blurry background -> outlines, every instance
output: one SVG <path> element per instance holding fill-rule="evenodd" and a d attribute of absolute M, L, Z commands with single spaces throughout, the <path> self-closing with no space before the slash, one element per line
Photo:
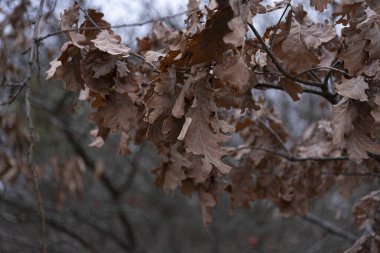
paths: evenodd
<path fill-rule="evenodd" d="M 87 147 L 93 139 L 88 132 L 95 127 L 88 121 L 90 106 L 78 101 L 77 94 L 67 93 L 60 82 L 45 81 L 45 72 L 49 67 L 49 61 L 57 57 L 61 46 L 65 40 L 63 34 L 45 39 L 39 47 L 39 68 L 35 68 L 32 77 L 32 106 L 36 137 L 34 152 L 34 161 L 42 176 L 40 184 L 46 219 L 48 252 L 209 252 L 215 253 L 234 252 L 291 253 L 342 252 L 351 246 L 358 233 L 353 225 L 352 204 L 365 192 L 369 191 L 371 186 L 361 186 L 349 199 L 335 190 L 313 202 L 311 214 L 305 217 L 284 218 L 268 201 L 253 202 L 250 209 L 240 209 L 230 213 L 228 198 L 223 195 L 215 210 L 214 221 L 208 228 L 203 227 L 197 195 L 190 199 L 179 193 L 167 194 L 154 186 L 154 178 L 151 171 L 160 161 L 150 143 L 130 147 L 131 155 L 117 155 L 118 136 L 112 135 L 100 150 Z M 30 174 L 26 168 L 25 158 L 27 133 L 22 92 L 15 102 L 0 107 L 0 253 L 40 252 L 40 222 Z M 16 92 L 18 88 L 6 86 L 5 80 L 18 83 L 23 79 L 23 71 L 26 65 L 32 25 L 39 2 L 35 0 L 0 0 L 0 102 L 4 102 Z M 105 13 L 105 19 L 113 25 L 141 22 L 186 11 L 187 1 L 152 0 L 114 1 L 97 1 L 80 1 L 83 8 L 94 8 Z M 319 119 L 329 117 L 330 106 L 315 96 L 303 95 L 301 101 L 293 102 L 285 93 L 273 91 L 264 92 L 254 90 L 254 96 L 264 95 L 277 109 L 292 136 L 296 139 L 309 124 Z M 59 13 L 71 5 L 71 1 L 47 1 L 41 26 L 41 36 L 59 30 Z M 136 49 L 136 37 L 147 36 L 151 32 L 152 22 L 142 26 L 133 26 L 115 30 L 123 37 L 123 42 Z M 255 20 L 259 25 L 260 31 L 277 22 L 283 10 L 279 10 L 270 15 L 270 19 L 259 16 Z M 185 14 L 166 20 L 166 25 L 173 29 L 183 29 Z M 323 19 L 322 15 L 310 10 L 314 18 Z"/>

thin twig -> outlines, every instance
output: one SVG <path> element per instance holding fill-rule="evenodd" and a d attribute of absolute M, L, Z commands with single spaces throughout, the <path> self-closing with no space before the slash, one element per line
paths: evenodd
<path fill-rule="evenodd" d="M 80 4 L 79 6 L 78 4 L 79 8 L 90 21 L 98 30 L 102 30 L 96 23 L 87 13 L 81 6 L 80 8 Z"/>
<path fill-rule="evenodd" d="M 336 225 L 317 216 L 311 213 L 309 213 L 302 217 L 303 219 L 319 226 L 325 230 L 342 238 L 348 240 L 352 242 L 355 242 L 358 238 L 357 236 L 341 228 Z"/>
<path fill-rule="evenodd" d="M 269 153 L 279 156 L 289 161 L 295 162 L 310 161 L 339 161 L 348 160 L 349 158 L 345 156 L 337 157 L 304 157 L 290 156 L 281 152 L 276 151 L 260 147 L 250 146 L 241 146 L 243 147 L 238 147 L 234 150 L 237 151 L 247 149 L 263 151 Z"/>
<path fill-rule="evenodd" d="M 29 81 L 30 79 L 30 75 L 28 74 L 26 78 L 21 82 L 16 85 L 10 85 L 18 88 L 16 92 L 12 95 L 11 95 L 9 99 L 5 101 L 0 104 L 0 107 L 3 106 L 12 104 L 16 99 L 21 92 L 25 87 Z"/>
<path fill-rule="evenodd" d="M 261 119 L 257 119 L 257 121 L 273 135 L 279 143 L 283 149 L 287 154 L 289 156 L 291 156 L 290 152 L 286 146 L 284 142 L 281 138 L 277 133 L 277 132 L 272 129 L 271 127 L 266 125 Z"/>
<path fill-rule="evenodd" d="M 143 62 L 147 64 L 152 68 L 153 72 L 157 73 L 161 73 L 160 72 L 151 62 L 146 61 L 145 57 L 143 57 L 143 56 L 136 53 L 130 51 L 129 54 L 138 58 L 143 61 Z"/>
<path fill-rule="evenodd" d="M 30 99 L 30 83 L 32 72 L 33 64 L 36 58 L 38 44 L 37 43 L 39 25 L 42 15 L 45 0 L 41 0 L 36 16 L 33 37 L 33 44 L 32 44 L 28 62 L 28 72 L 27 77 L 25 83 L 21 86 L 20 90 L 25 86 L 26 90 L 25 97 L 25 110 L 28 124 L 29 138 L 29 147 L 27 151 L 27 164 L 33 178 L 33 186 L 35 193 L 37 201 L 41 222 L 41 240 L 42 252 L 45 253 L 47 252 L 46 239 L 46 227 L 45 214 L 42 201 L 42 196 L 39 188 L 38 175 L 35 167 L 33 164 L 33 157 L 34 135 L 34 128 L 31 110 Z"/>
<path fill-rule="evenodd" d="M 329 101 L 331 104 L 335 104 L 336 103 L 335 99 L 336 95 L 335 94 L 331 94 L 327 95 L 324 93 L 320 91 L 315 90 L 306 88 L 303 88 L 303 93 L 305 93 L 314 94 L 322 97 Z M 257 83 L 253 88 L 257 89 L 261 89 L 261 90 L 269 88 L 270 89 L 284 90 L 283 88 L 277 85 L 266 83 Z"/>
<path fill-rule="evenodd" d="M 301 79 L 292 75 L 285 70 L 278 61 L 274 55 L 261 36 L 256 29 L 252 24 L 248 23 L 248 25 L 251 29 L 259 41 L 262 46 L 274 63 L 279 71 L 286 77 L 300 83 L 311 86 L 320 88 L 323 87 L 324 83 Z"/>
<path fill-rule="evenodd" d="M 183 15 L 187 13 L 187 11 L 185 11 L 172 15 L 166 16 L 158 18 L 153 18 L 145 21 L 134 23 L 124 24 L 112 26 L 111 29 L 116 29 L 129 27 L 133 27 L 142 26 L 156 22 L 163 21 L 177 17 Z M 50 37 L 58 35 L 67 32 L 73 31 L 77 31 L 79 29 L 75 28 L 69 28 L 71 29 L 66 29 L 58 31 L 53 32 L 45 35 L 37 39 L 39 40 L 36 41 L 40 42 Z M 97 26 L 99 27 L 93 27 L 81 28 L 81 30 L 94 30 L 101 29 L 101 27 Z"/>
<path fill-rule="evenodd" d="M 337 72 L 349 77 L 352 77 L 352 75 L 345 71 L 337 68 L 331 67 L 316 67 L 309 69 L 302 72 L 296 75 L 296 77 L 298 77 L 302 75 L 311 71 L 320 70 L 329 70 L 333 72 Z"/>
<path fill-rule="evenodd" d="M 276 26 L 272 35 L 269 42 L 269 45 L 272 45 L 273 44 L 274 36 L 275 36 L 280 24 L 288 9 L 291 5 L 291 0 L 289 0 L 289 1 L 280 18 L 277 24 L 276 25 Z"/>

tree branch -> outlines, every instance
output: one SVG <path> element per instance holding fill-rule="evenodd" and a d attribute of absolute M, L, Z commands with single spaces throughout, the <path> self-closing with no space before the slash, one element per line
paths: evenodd
<path fill-rule="evenodd" d="M 45 214 L 42 201 L 42 196 L 39 188 L 38 175 L 35 167 L 33 164 L 33 157 L 34 135 L 34 128 L 31 110 L 30 99 L 30 83 L 32 72 L 33 64 L 36 58 L 38 48 L 37 40 L 38 36 L 39 24 L 42 17 L 43 8 L 46 1 L 41 0 L 36 16 L 33 36 L 33 40 L 29 57 L 28 64 L 28 72 L 26 80 L 21 87 L 20 90 L 26 85 L 25 102 L 25 108 L 26 116 L 28 124 L 29 140 L 29 146 L 27 152 L 27 165 L 32 175 L 34 191 L 36 196 L 41 222 L 41 240 L 42 252 L 45 253 L 47 252 L 46 239 L 46 233 Z"/>
<path fill-rule="evenodd" d="M 272 52 L 256 29 L 252 24 L 248 23 L 248 25 L 251 29 L 268 55 L 276 66 L 279 71 L 286 77 L 300 83 L 311 86 L 320 88 L 323 87 L 324 83 L 301 79 L 292 75 L 285 70 L 278 61 Z"/>
<path fill-rule="evenodd" d="M 289 161 L 295 162 L 312 161 L 340 161 L 349 160 L 349 158 L 345 156 L 337 157 L 300 157 L 288 155 L 280 152 L 264 148 L 251 146 L 245 146 L 241 147 L 238 147 L 234 150 L 237 151 L 247 149 L 258 150 L 273 154 L 277 156 L 279 156 Z"/>
<path fill-rule="evenodd" d="M 185 14 L 189 11 L 184 11 L 176 14 L 171 15 L 158 18 L 154 18 L 144 21 L 135 23 L 123 24 L 119 25 L 111 26 L 112 29 L 117 29 L 129 27 L 133 27 L 142 26 L 156 22 L 163 21 L 177 17 Z M 39 38 L 38 38 L 37 42 L 40 42 L 50 37 L 58 35 L 67 32 L 73 31 L 77 31 L 79 29 L 75 28 L 71 28 L 73 29 L 66 29 L 50 33 L 47 34 Z M 102 28 L 98 26 L 99 27 L 80 28 L 83 30 L 97 30 Z"/>
<path fill-rule="evenodd" d="M 273 43 L 274 37 L 277 31 L 282 20 L 286 13 L 286 12 L 291 5 L 291 0 L 289 0 L 288 5 L 287 3 L 286 7 L 283 12 L 278 22 L 277 23 L 272 35 L 269 42 L 269 45 L 272 45 Z"/>
<path fill-rule="evenodd" d="M 327 100 L 332 104 L 335 104 L 336 102 L 335 97 L 337 96 L 332 94 L 326 95 L 324 92 L 306 88 L 303 87 L 303 93 L 305 93 L 314 94 L 322 97 Z M 281 87 L 273 84 L 265 83 L 259 83 L 252 88 L 264 90 L 268 88 L 270 89 L 285 90 Z"/>
<path fill-rule="evenodd" d="M 341 228 L 336 225 L 325 220 L 311 213 L 309 213 L 302 217 L 302 219 L 303 219 L 317 225 L 322 228 L 329 232 L 349 241 L 354 242 L 359 238 L 355 235 Z"/>

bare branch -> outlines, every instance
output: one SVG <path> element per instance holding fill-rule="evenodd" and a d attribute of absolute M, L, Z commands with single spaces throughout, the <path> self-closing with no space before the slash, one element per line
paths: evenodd
<path fill-rule="evenodd" d="M 279 143 L 283 149 L 287 154 L 289 156 L 291 155 L 290 152 L 286 146 L 284 142 L 281 138 L 277 133 L 277 132 L 272 129 L 271 127 L 266 125 L 261 119 L 257 119 L 257 121 L 271 133 L 276 139 Z"/>
<path fill-rule="evenodd" d="M 248 25 L 251 29 L 261 44 L 264 48 L 264 49 L 272 60 L 273 62 L 276 66 L 279 71 L 286 77 L 300 83 L 311 86 L 320 88 L 324 86 L 324 83 L 301 79 L 292 75 L 285 70 L 278 61 L 274 55 L 261 36 L 256 29 L 252 24 L 248 23 Z"/>
<path fill-rule="evenodd" d="M 286 154 L 276 151 L 264 148 L 252 146 L 244 146 L 234 149 L 237 151 L 247 149 L 264 151 L 265 152 L 273 154 L 277 156 L 279 156 L 289 161 L 295 162 L 312 161 L 340 161 L 349 160 L 349 158 L 345 156 L 335 157 L 304 157 L 290 156 Z"/>
<path fill-rule="evenodd" d="M 291 5 L 291 0 L 289 0 L 289 1 L 280 18 L 274 30 L 269 42 L 269 45 L 272 45 L 273 44 L 273 40 L 276 33 L 282 20 L 286 13 L 288 9 Z"/>
<path fill-rule="evenodd" d="M 322 228 L 329 232 L 349 241 L 354 242 L 359 238 L 355 235 L 341 228 L 336 225 L 317 216 L 311 213 L 309 213 L 302 217 L 305 220 L 317 225 Z"/>
<path fill-rule="evenodd" d="M 308 70 L 302 72 L 297 75 L 296 77 L 298 77 L 306 73 L 317 70 L 329 70 L 333 72 L 337 72 L 349 77 L 352 77 L 352 75 L 345 71 L 337 68 L 331 67 L 316 67 L 312 68 Z"/>
<path fill-rule="evenodd" d="M 336 94 L 329 94 L 327 95 L 321 91 L 319 91 L 312 89 L 304 88 L 303 86 L 303 93 L 305 93 L 314 94 L 322 97 L 329 101 L 331 104 L 335 104 L 336 103 L 335 96 L 336 98 Z M 264 90 L 269 88 L 270 89 L 284 90 L 283 88 L 277 85 L 266 83 L 259 83 L 252 88 Z"/>
<path fill-rule="evenodd" d="M 84 9 L 83 11 L 83 8 L 79 6 L 78 4 L 79 8 L 90 21 L 98 30 L 102 30 L 96 23 L 87 13 Z"/>
<path fill-rule="evenodd" d="M 45 214 L 43 206 L 41 193 L 39 187 L 38 177 L 36 169 L 33 163 L 33 157 L 34 135 L 34 129 L 31 110 L 30 99 L 30 83 L 33 63 L 36 58 L 38 44 L 37 43 L 39 25 L 42 15 L 45 0 L 41 0 L 40 3 L 39 8 L 36 15 L 36 19 L 34 28 L 33 39 L 33 44 L 32 44 L 28 62 L 28 72 L 26 80 L 19 90 L 21 90 L 24 86 L 26 87 L 25 102 L 25 108 L 28 125 L 29 137 L 29 147 L 27 153 L 27 164 L 33 178 L 33 185 L 35 193 L 37 200 L 41 222 L 41 238 L 42 252 L 45 253 L 47 252 L 46 241 L 46 233 Z"/>
<path fill-rule="evenodd" d="M 135 27 L 142 26 L 156 22 L 163 21 L 177 17 L 183 15 L 187 13 L 187 11 L 183 11 L 176 14 L 171 15 L 158 18 L 154 18 L 144 21 L 135 23 L 123 24 L 110 27 L 113 29 L 117 29 L 131 27 Z M 39 40 L 36 41 L 40 42 L 50 37 L 58 35 L 67 32 L 73 31 L 77 31 L 79 29 L 75 28 L 71 28 L 73 29 L 67 29 L 54 32 L 45 35 L 37 39 Z M 100 29 L 102 28 L 98 26 L 96 27 L 80 28 L 83 30 L 95 30 Z"/>

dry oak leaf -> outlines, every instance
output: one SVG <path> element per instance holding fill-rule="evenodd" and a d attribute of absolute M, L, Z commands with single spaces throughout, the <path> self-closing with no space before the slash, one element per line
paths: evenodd
<path fill-rule="evenodd" d="M 360 229 L 364 229 L 367 225 L 373 225 L 375 216 L 380 203 L 380 191 L 372 191 L 372 192 L 365 196 L 361 198 L 359 202 L 355 205 L 354 212 L 355 221 L 358 226 Z"/>
<path fill-rule="evenodd" d="M 169 158 L 169 162 L 162 165 L 164 167 L 165 171 L 163 184 L 163 188 L 165 192 L 170 192 L 174 191 L 177 187 L 181 185 L 183 180 L 184 180 L 188 177 L 185 172 L 185 168 L 189 168 L 192 164 L 179 150 L 180 146 L 183 142 L 176 142 L 170 149 Z"/>
<path fill-rule="evenodd" d="M 89 41 L 96 39 L 97 35 L 103 30 L 110 30 L 111 26 L 108 22 L 105 21 L 101 18 L 105 15 L 104 14 L 93 9 L 87 9 L 87 14 L 84 21 L 80 27 L 80 33 L 84 35 L 87 39 Z M 103 29 L 101 30 L 97 29 L 99 28 Z"/>
<path fill-rule="evenodd" d="M 138 108 L 132 102 L 127 94 L 122 94 L 114 92 L 107 96 L 106 95 L 106 100 L 105 105 L 99 107 L 95 113 L 96 114 L 103 118 L 103 127 L 109 128 L 112 131 L 122 131 L 128 133 L 135 124 L 138 118 L 139 114 Z"/>
<path fill-rule="evenodd" d="M 290 79 L 286 78 L 282 78 L 279 83 L 279 86 L 283 88 L 293 100 L 293 101 L 297 101 L 300 100 L 299 93 L 300 95 L 303 91 L 303 89 L 301 85 L 297 83 Z"/>
<path fill-rule="evenodd" d="M 369 152 L 375 154 L 380 154 L 380 145 L 374 142 L 374 140 L 369 137 L 366 133 L 363 133 L 359 131 L 356 131 L 350 135 L 349 136 L 346 140 L 347 151 L 350 159 L 360 160 L 369 158 L 368 153 Z"/>
<path fill-rule="evenodd" d="M 149 124 L 153 124 L 159 117 L 168 118 L 170 115 L 177 98 L 177 93 L 175 88 L 176 84 L 176 71 L 170 68 L 168 73 L 161 73 L 159 78 L 147 91 L 144 97 L 144 101 L 147 108 L 148 112 L 146 117 Z"/>
<path fill-rule="evenodd" d="M 369 60 L 376 60 L 380 58 L 380 43 L 378 39 L 378 36 L 380 32 L 380 15 L 372 10 L 368 8 L 366 10 L 367 15 L 367 19 L 360 23 L 357 28 L 362 32 L 363 38 L 369 41 L 365 48 L 366 52 L 368 52 L 369 56 Z"/>
<path fill-rule="evenodd" d="M 111 91 L 111 89 L 114 84 L 113 76 L 114 76 L 113 70 L 116 64 L 116 57 L 112 55 L 106 53 L 99 50 L 91 50 L 86 56 L 86 58 L 80 63 L 81 76 L 85 82 L 87 87 L 94 91 L 102 93 L 107 94 Z"/>
<path fill-rule="evenodd" d="M 247 66 L 242 57 L 238 55 L 231 57 L 225 61 L 222 65 L 217 65 L 214 69 L 214 75 L 223 81 L 228 83 L 232 85 L 237 91 L 243 92 L 247 90 L 250 86 L 249 82 L 250 78 L 250 71 Z"/>
<path fill-rule="evenodd" d="M 242 46 L 244 42 L 246 31 L 246 29 L 242 19 L 239 15 L 230 20 L 227 24 L 228 26 L 232 32 L 226 34 L 223 38 L 224 43 L 233 45 L 236 47 Z"/>
<path fill-rule="evenodd" d="M 51 68 L 45 73 L 47 74 L 46 81 L 51 79 L 56 80 L 63 80 L 65 85 L 65 89 L 75 92 L 84 89 L 84 80 L 81 78 L 80 69 L 81 54 L 80 49 L 74 46 L 72 42 L 66 42 L 62 47 L 62 52 L 61 56 L 54 60 L 50 62 Z"/>
<path fill-rule="evenodd" d="M 216 10 L 210 13 L 206 22 L 205 29 L 198 33 L 193 36 L 186 41 L 186 48 L 183 53 L 183 56 L 180 62 L 181 63 L 184 61 L 190 61 L 190 64 L 193 65 L 200 63 L 210 63 L 213 61 L 220 63 L 222 63 L 223 57 L 223 52 L 232 46 L 226 44 L 223 39 L 224 36 L 231 32 L 231 30 L 228 26 L 228 22 L 233 18 L 234 14 L 228 2 L 223 4 L 219 4 Z"/>
<path fill-rule="evenodd" d="M 331 121 L 333 132 L 333 143 L 338 144 L 344 141 L 345 135 L 351 133 L 354 129 L 353 122 L 358 115 L 357 111 L 351 100 L 348 98 L 344 97 L 339 103 L 333 106 L 332 117 L 332 123 Z"/>
<path fill-rule="evenodd" d="M 98 49 L 104 52 L 106 52 L 113 55 L 121 55 L 124 57 L 128 57 L 129 55 L 130 48 L 120 44 L 121 40 L 120 36 L 116 34 L 112 34 L 107 30 L 102 30 L 104 31 L 100 32 L 94 40 L 91 40 Z"/>
<path fill-rule="evenodd" d="M 239 207 L 250 208 L 249 202 L 255 199 L 255 188 L 254 179 L 252 175 L 252 166 L 244 166 L 243 168 L 239 168 L 233 171 L 231 175 L 231 185 L 226 189 L 230 192 L 231 204 L 231 208 L 234 209 Z"/>
<path fill-rule="evenodd" d="M 213 208 L 216 204 L 216 201 L 213 195 L 203 189 L 200 189 L 199 191 L 199 195 L 201 211 L 203 221 L 205 226 L 206 226 L 212 221 L 213 213 Z"/>
<path fill-rule="evenodd" d="M 191 123 L 184 138 L 186 151 L 194 154 L 203 156 L 201 169 L 204 174 L 209 174 L 214 165 L 218 171 L 223 174 L 229 174 L 231 167 L 223 163 L 220 159 L 227 154 L 218 143 L 227 142 L 230 138 L 229 134 L 233 130 L 217 118 L 216 107 L 214 103 L 211 90 L 203 87 L 204 83 L 198 83 L 196 90 L 197 93 L 193 102 L 193 104 L 185 116 L 192 119 Z"/>
<path fill-rule="evenodd" d="M 64 10 L 63 14 L 60 15 L 61 20 L 60 25 L 61 23 L 61 30 L 67 30 L 75 28 L 77 28 L 80 15 L 79 12 L 79 8 L 80 8 L 79 4 L 75 4 L 75 5 L 71 7 L 68 10 Z M 86 37 L 82 34 L 78 33 L 78 31 L 70 31 L 64 33 L 72 40 L 73 44 L 80 48 L 84 48 L 84 44 L 87 44 Z"/>
<path fill-rule="evenodd" d="M 359 72 L 363 67 L 364 63 L 367 58 L 367 53 L 365 52 L 365 48 L 368 42 L 367 40 L 363 39 L 362 35 L 355 30 L 349 30 L 345 27 L 342 31 L 342 35 L 345 39 L 346 48 L 339 53 L 338 57 L 344 61 L 344 66 L 348 71 L 349 73 L 354 74 L 361 73 Z"/>
<path fill-rule="evenodd" d="M 333 2 L 333 0 L 310 0 L 310 5 L 316 9 L 317 10 L 321 12 L 322 12 L 326 9 L 328 4 Z"/>
<path fill-rule="evenodd" d="M 359 76 L 351 79 L 347 79 L 343 77 L 342 83 L 338 85 L 335 86 L 337 90 L 338 94 L 342 95 L 342 96 L 361 101 L 368 101 L 368 97 L 365 92 L 365 90 L 369 89 L 368 83 L 365 80 L 363 76 Z"/>
<path fill-rule="evenodd" d="M 275 37 L 273 45 L 273 50 L 275 54 L 283 63 L 286 69 L 293 73 L 299 73 L 309 69 L 316 65 L 320 64 L 319 63 L 318 57 L 308 48 L 304 41 L 302 37 L 304 32 L 302 26 L 296 19 L 291 17 L 292 13 L 291 11 L 287 18 L 287 22 L 283 24 L 285 29 L 283 30 Z M 291 25 L 290 25 L 289 19 L 291 19 Z"/>
<path fill-rule="evenodd" d="M 371 114 L 373 118 L 374 118 L 376 123 L 380 123 L 380 95 L 377 95 L 373 100 L 373 101 L 376 105 L 377 107 L 371 111 Z"/>
<path fill-rule="evenodd" d="M 304 41 L 305 45 L 309 48 L 316 49 L 324 43 L 326 43 L 332 40 L 337 36 L 335 28 L 330 24 L 326 23 L 317 23 L 315 24 L 310 21 L 303 24 L 302 23 L 301 32 L 302 40 Z"/>

